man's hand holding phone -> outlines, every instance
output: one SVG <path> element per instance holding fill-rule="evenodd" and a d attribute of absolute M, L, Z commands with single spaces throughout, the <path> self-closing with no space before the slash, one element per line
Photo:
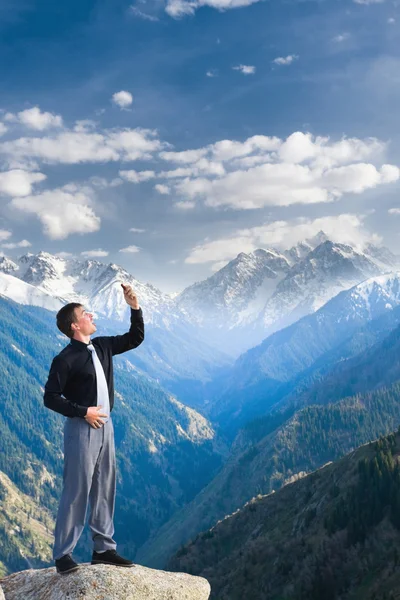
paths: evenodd
<path fill-rule="evenodd" d="M 123 290 L 125 300 L 127 303 L 132 308 L 136 310 L 140 308 L 136 293 L 134 292 L 133 288 L 129 285 L 121 283 Z"/>

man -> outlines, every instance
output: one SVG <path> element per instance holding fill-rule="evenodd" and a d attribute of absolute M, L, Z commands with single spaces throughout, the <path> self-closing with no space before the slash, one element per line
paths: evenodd
<path fill-rule="evenodd" d="M 112 356 L 128 351 L 140 345 L 144 338 L 144 327 L 142 311 L 135 294 L 130 285 L 121 284 L 126 302 L 131 308 L 131 324 L 129 332 L 122 335 L 90 338 L 97 328 L 92 316 L 80 303 L 69 303 L 57 312 L 57 328 L 70 338 L 70 343 L 53 359 L 44 394 L 45 406 L 67 417 L 64 427 L 64 461 L 63 488 L 56 521 L 53 555 L 58 573 L 63 574 L 76 570 L 79 566 L 72 558 L 72 553 L 83 530 L 88 504 L 90 505 L 89 526 L 91 530 L 94 547 L 91 564 L 108 564 L 130 568 L 135 564 L 117 554 L 113 522 L 116 486 L 114 432 L 110 413 L 114 403 L 113 368 Z"/>

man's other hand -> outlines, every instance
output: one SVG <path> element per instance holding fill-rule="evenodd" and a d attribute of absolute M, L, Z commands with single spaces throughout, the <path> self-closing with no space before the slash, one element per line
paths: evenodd
<path fill-rule="evenodd" d="M 124 297 L 127 303 L 131 308 L 135 309 L 139 309 L 139 303 L 136 295 L 131 286 L 126 284 L 121 283 L 122 289 L 123 287 Z"/>
<path fill-rule="evenodd" d="M 84 418 L 92 427 L 97 429 L 102 427 L 105 421 L 100 418 L 109 416 L 105 413 L 100 412 L 103 407 L 101 406 L 92 406 L 94 407 L 89 407 L 86 415 Z"/>

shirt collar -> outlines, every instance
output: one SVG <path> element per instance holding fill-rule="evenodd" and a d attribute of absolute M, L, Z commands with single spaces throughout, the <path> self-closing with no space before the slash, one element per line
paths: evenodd
<path fill-rule="evenodd" d="M 90 344 L 87 344 L 74 338 L 71 338 L 70 343 L 70 344 L 74 349 L 81 350 L 87 349 L 88 345 L 93 343 L 91 339 L 89 343 Z"/>

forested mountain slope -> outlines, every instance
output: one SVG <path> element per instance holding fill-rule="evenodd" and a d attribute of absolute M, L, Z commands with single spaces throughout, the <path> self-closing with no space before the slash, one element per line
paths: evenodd
<path fill-rule="evenodd" d="M 330 461 L 338 459 L 356 447 L 396 428 L 400 422 L 400 382 L 389 387 L 344 399 L 336 403 L 320 406 L 316 405 L 308 406 L 299 410 L 282 422 L 272 420 L 259 423 L 255 420 L 247 426 L 243 433 L 244 440 L 238 440 L 238 445 L 220 472 L 189 504 L 181 509 L 151 538 L 139 549 L 138 558 L 151 566 L 162 567 L 179 546 L 194 538 L 196 534 L 209 528 L 220 519 L 240 508 L 255 495 L 268 493 L 279 488 L 292 479 L 298 478 Z"/>
<path fill-rule="evenodd" d="M 205 577 L 210 581 L 212 589 L 211 599 L 219 600 L 313 600 L 394 600 L 400 596 L 400 434 L 396 433 L 374 443 L 363 446 L 335 463 L 328 465 L 272 494 L 255 498 L 238 511 L 199 535 L 194 541 L 180 550 L 167 565 L 169 569 L 187 572 Z"/>

